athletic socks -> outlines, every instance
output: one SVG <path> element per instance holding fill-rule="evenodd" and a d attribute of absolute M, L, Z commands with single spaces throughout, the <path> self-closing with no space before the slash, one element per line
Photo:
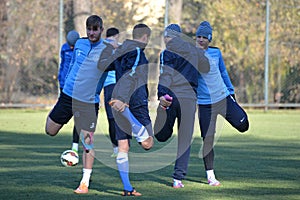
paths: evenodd
<path fill-rule="evenodd" d="M 134 189 L 130 183 L 129 176 L 129 166 L 128 157 L 128 153 L 123 152 L 119 152 L 117 157 L 116 160 L 117 166 L 119 171 L 120 177 L 122 181 L 124 188 L 124 190 L 131 191 Z"/>
<path fill-rule="evenodd" d="M 219 186 L 220 184 L 220 183 L 215 177 L 214 171 L 212 170 L 208 170 L 206 171 L 208 183 L 210 186 Z"/>
<path fill-rule="evenodd" d="M 122 113 L 122 114 L 130 123 L 132 127 L 132 133 L 135 138 L 136 138 L 137 142 L 142 142 L 149 138 L 149 135 L 147 130 L 134 116 L 131 112 L 127 106 Z"/>
<path fill-rule="evenodd" d="M 89 183 L 92 171 L 92 169 L 87 169 L 83 168 L 83 176 L 81 182 L 81 183 L 85 183 L 86 186 L 89 187 Z"/>
<path fill-rule="evenodd" d="M 78 152 L 78 143 L 74 143 L 73 141 L 72 146 L 72 150 Z"/>
<path fill-rule="evenodd" d="M 113 147 L 113 153 L 116 154 L 118 153 L 118 147 Z"/>
<path fill-rule="evenodd" d="M 206 171 L 207 177 L 207 179 L 215 179 L 215 177 L 214 170 L 208 170 Z"/>

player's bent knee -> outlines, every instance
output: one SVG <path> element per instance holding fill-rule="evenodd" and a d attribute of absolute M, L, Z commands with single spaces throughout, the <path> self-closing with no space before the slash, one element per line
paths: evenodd
<path fill-rule="evenodd" d="M 56 130 L 52 128 L 53 129 L 46 127 L 45 130 L 46 134 L 50 136 L 54 136 L 57 135 L 58 131 L 59 130 Z"/>
<path fill-rule="evenodd" d="M 52 136 L 54 136 L 57 135 L 50 132 L 46 129 L 45 131 L 47 135 Z"/>
<path fill-rule="evenodd" d="M 166 131 L 161 131 L 155 134 L 155 138 L 160 142 L 166 142 L 172 135 L 172 133 L 168 134 L 167 135 Z"/>
<path fill-rule="evenodd" d="M 48 117 L 46 123 L 45 131 L 47 135 L 53 136 L 57 135 L 57 134 L 63 125 L 56 123 Z"/>

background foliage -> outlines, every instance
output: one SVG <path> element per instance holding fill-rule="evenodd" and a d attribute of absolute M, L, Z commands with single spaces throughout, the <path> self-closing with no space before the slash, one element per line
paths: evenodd
<path fill-rule="evenodd" d="M 36 103 L 54 100 L 57 94 L 57 74 L 59 62 L 59 1 L 17 0 L 1 0 L 0 8 L 0 103 Z M 217 46 L 221 49 L 230 75 L 236 90 L 238 100 L 242 103 L 258 104 L 264 101 L 264 74 L 266 1 L 262 0 L 170 0 L 169 23 L 179 23 L 188 36 L 193 37 L 197 27 L 202 20 L 209 20 L 213 27 L 213 37 L 212 46 Z M 269 103 L 300 103 L 300 72 L 299 68 L 300 46 L 300 0 L 270 0 L 270 17 L 269 76 Z M 153 67 L 151 71 L 151 82 L 154 83 L 158 75 L 156 66 L 158 54 L 162 48 L 161 35 L 164 27 L 165 1 L 159 0 L 109 0 L 83 0 L 79 1 L 73 0 L 64 0 L 64 32 L 74 29 L 78 30 L 81 36 L 85 36 L 85 18 L 91 14 L 99 14 L 104 20 L 105 28 L 115 26 L 125 33 L 132 29 L 133 25 L 140 22 L 148 24 L 154 31 L 149 49 L 147 53 Z M 150 84 L 151 95 L 155 96 L 155 84 Z"/>

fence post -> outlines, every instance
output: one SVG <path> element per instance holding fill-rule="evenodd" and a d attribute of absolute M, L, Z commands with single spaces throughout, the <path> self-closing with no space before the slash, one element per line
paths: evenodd
<path fill-rule="evenodd" d="M 265 106 L 265 111 L 269 110 L 268 109 L 268 97 L 269 91 L 268 93 L 269 76 L 269 0 L 266 0 L 266 22 L 265 45 L 265 72 L 264 76 L 265 80 L 265 92 L 264 96 Z"/>

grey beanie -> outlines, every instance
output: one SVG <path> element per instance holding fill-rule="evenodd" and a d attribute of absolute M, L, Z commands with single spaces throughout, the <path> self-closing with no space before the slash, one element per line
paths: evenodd
<path fill-rule="evenodd" d="M 180 26 L 177 24 L 172 24 L 168 25 L 165 29 L 164 34 L 165 37 L 176 37 L 180 36 L 181 31 L 182 33 Z"/>
<path fill-rule="evenodd" d="M 68 44 L 71 46 L 74 46 L 78 38 L 79 40 L 80 36 L 78 32 L 74 30 L 73 30 L 69 32 L 68 33 L 66 39 Z"/>
<path fill-rule="evenodd" d="M 213 41 L 212 40 L 212 30 L 213 30 L 209 22 L 208 21 L 204 21 L 202 22 L 201 22 L 196 32 L 196 36 L 199 37 L 197 36 L 202 36 L 208 38 L 209 42 Z"/>

